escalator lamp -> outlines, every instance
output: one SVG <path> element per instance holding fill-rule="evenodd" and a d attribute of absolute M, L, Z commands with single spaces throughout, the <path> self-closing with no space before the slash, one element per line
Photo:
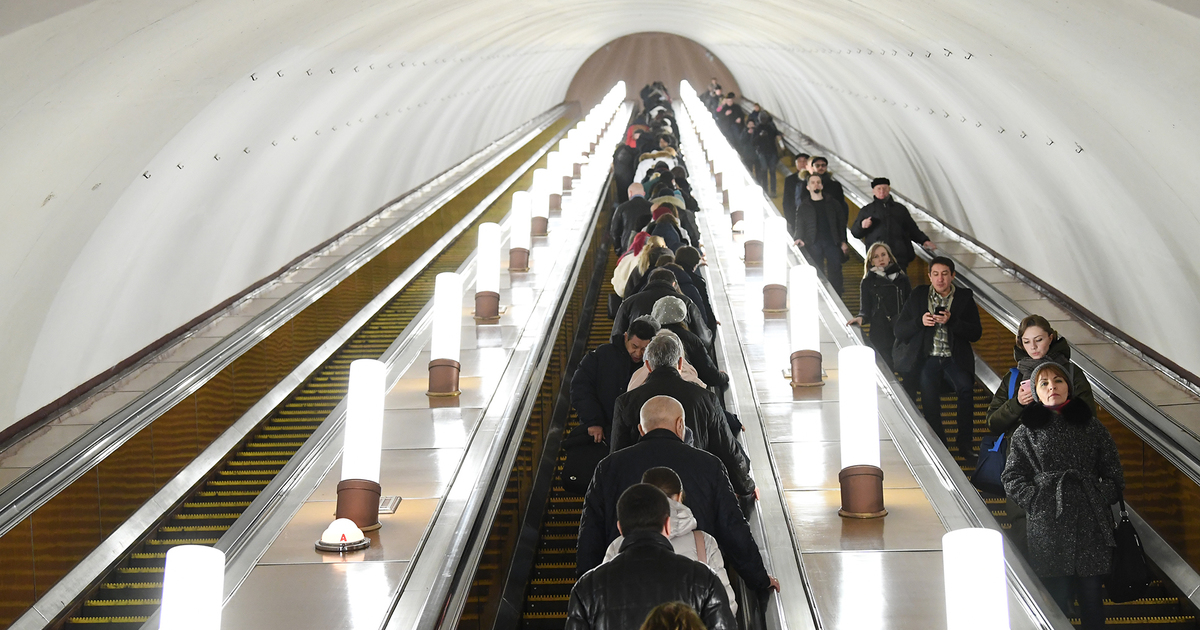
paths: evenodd
<path fill-rule="evenodd" d="M 356 543 L 364 539 L 365 535 L 355 524 L 352 520 L 345 518 L 340 518 L 333 521 L 324 531 L 321 536 L 321 542 L 327 545 L 343 545 Z"/>
<path fill-rule="evenodd" d="M 225 556 L 224 552 L 211 547 L 196 545 L 181 545 L 168 550 L 166 556 L 159 626 L 161 630 L 219 630 L 221 625 Z"/>
<path fill-rule="evenodd" d="M 999 531 L 982 528 L 963 528 L 943 534 L 942 543 L 948 630 L 1009 630 L 1008 590 L 1003 538 Z"/>

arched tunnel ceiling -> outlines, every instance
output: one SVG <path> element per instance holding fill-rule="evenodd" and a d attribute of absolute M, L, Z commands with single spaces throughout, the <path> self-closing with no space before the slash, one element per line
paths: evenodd
<path fill-rule="evenodd" d="M 1200 340 L 1191 315 L 1198 311 L 1197 201 L 1190 188 L 1197 172 L 1200 14 L 1192 0 L 954 2 L 659 0 L 651 12 L 640 2 L 304 0 L 9 0 L 0 12 L 0 257 L 0 428 L 20 418 L 252 283 L 394 197 L 562 100 L 577 69 L 606 42 L 644 30 L 671 32 L 699 42 L 724 62 L 747 94 L 871 173 L 888 174 L 897 188 L 1182 365 L 1200 372 Z"/>

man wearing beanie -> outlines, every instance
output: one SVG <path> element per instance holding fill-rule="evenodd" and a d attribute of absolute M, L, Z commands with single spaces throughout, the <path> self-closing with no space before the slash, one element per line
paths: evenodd
<path fill-rule="evenodd" d="M 884 177 L 877 177 L 872 182 L 874 200 L 861 209 L 850 228 L 853 235 L 863 241 L 866 246 L 879 242 L 884 242 L 890 247 L 901 269 L 905 271 L 916 256 L 909 242 L 916 243 L 930 250 L 937 248 L 928 237 L 921 231 L 905 207 L 893 199 L 890 193 L 890 181 Z"/>

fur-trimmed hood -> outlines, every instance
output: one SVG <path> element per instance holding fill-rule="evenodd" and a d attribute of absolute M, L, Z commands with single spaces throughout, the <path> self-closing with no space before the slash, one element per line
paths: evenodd
<path fill-rule="evenodd" d="M 1055 415 L 1061 415 L 1067 423 L 1079 425 L 1086 424 L 1093 416 L 1092 412 L 1086 403 L 1077 398 L 1071 398 L 1061 410 L 1057 412 L 1051 410 L 1039 403 L 1035 402 L 1025 407 L 1020 416 L 1022 423 L 1032 430 L 1042 428 L 1051 422 Z"/>

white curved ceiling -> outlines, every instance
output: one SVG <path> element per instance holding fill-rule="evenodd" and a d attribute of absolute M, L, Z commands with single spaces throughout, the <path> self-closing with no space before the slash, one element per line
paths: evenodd
<path fill-rule="evenodd" d="M 669 31 L 705 45 L 728 66 L 746 93 L 870 172 L 890 175 L 895 186 L 1185 367 L 1200 372 L 1200 336 L 1195 330 L 1200 204 L 1189 189 L 1200 164 L 1199 11 L 1192 0 L 1161 4 L 1148 0 L 958 2 L 659 0 L 650 13 L 642 2 L 305 0 L 8 0 L 0 15 L 0 296 L 0 428 L 22 417 L 242 289 L 389 200 L 561 100 L 576 70 L 591 53 L 612 39 L 643 30 Z"/>

